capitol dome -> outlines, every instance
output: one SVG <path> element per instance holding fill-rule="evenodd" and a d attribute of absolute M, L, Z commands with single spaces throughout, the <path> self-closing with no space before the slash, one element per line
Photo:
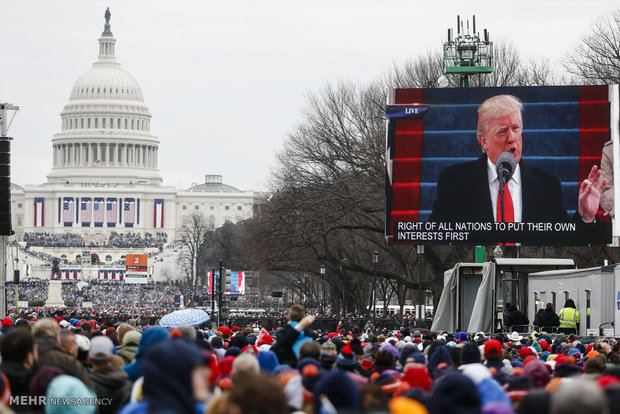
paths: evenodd
<path fill-rule="evenodd" d="M 108 63 L 104 64 L 95 63 L 93 68 L 84 73 L 75 83 L 71 91 L 70 101 L 74 101 L 84 99 L 108 99 L 131 100 L 140 102 L 144 102 L 142 91 L 136 79 L 128 72 L 121 68 L 119 64 Z"/>
<path fill-rule="evenodd" d="M 113 184 L 131 183 L 162 184 L 157 163 L 159 142 L 158 138 L 150 133 L 151 114 L 144 101 L 142 90 L 136 79 L 117 62 L 115 54 L 115 40 L 110 27 L 110 13 L 108 8 L 105 15 L 106 21 L 103 32 L 99 38 L 99 50 L 98 59 L 91 68 L 80 76 L 71 89 L 69 100 L 61 114 L 62 125 L 61 132 L 53 136 L 53 169 L 47 177 L 50 183 L 100 183 Z"/>

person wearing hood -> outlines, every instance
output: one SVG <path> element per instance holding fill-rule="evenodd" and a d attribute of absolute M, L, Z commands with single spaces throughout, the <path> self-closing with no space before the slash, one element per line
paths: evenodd
<path fill-rule="evenodd" d="M 534 325 L 540 327 L 541 330 L 551 331 L 552 327 L 556 327 L 559 326 L 560 322 L 558 315 L 554 311 L 553 307 L 553 303 L 547 303 L 545 309 L 541 309 L 536 316 L 534 323 Z"/>
<path fill-rule="evenodd" d="M 559 311 L 558 315 L 559 319 L 559 327 L 558 332 L 569 334 L 576 334 L 579 329 L 580 319 L 580 315 L 578 310 L 576 310 L 576 305 L 572 299 L 567 299 L 563 308 Z"/>
<path fill-rule="evenodd" d="M 108 337 L 98 336 L 91 339 L 91 346 L 88 355 L 88 362 L 93 366 L 93 370 L 90 375 L 97 397 L 106 399 L 110 404 L 100 406 L 100 414 L 115 413 L 128 401 L 131 392 L 132 384 L 126 372 L 121 368 L 113 365 L 114 353 L 114 344 Z"/>
<path fill-rule="evenodd" d="M 448 347 L 444 345 L 440 345 L 433 349 L 429 356 L 428 368 L 431 376 L 435 381 L 447 374 L 453 372 L 452 363 L 450 356 Z"/>
<path fill-rule="evenodd" d="M 123 367 L 123 368 L 128 374 L 131 381 L 135 382 L 142 374 L 141 370 L 142 358 L 149 347 L 158 342 L 170 338 L 170 335 L 167 329 L 162 327 L 150 327 L 152 328 L 145 329 L 138 346 L 135 357 L 135 361 L 132 363 Z"/>
<path fill-rule="evenodd" d="M 208 371 L 206 364 L 209 358 L 201 353 L 196 345 L 183 339 L 166 338 L 150 345 L 141 358 L 142 372 L 144 376 L 143 391 L 144 400 L 128 404 L 121 410 L 120 414 L 170 413 L 181 414 L 205 413 L 205 404 L 209 394 L 207 377 Z"/>
<path fill-rule="evenodd" d="M 118 355 L 123 361 L 125 365 L 131 364 L 135 357 L 142 335 L 141 333 L 135 330 L 132 330 L 125 333 L 122 337 L 122 346 L 118 350 Z"/>
<path fill-rule="evenodd" d="M 481 355 L 478 347 L 475 343 L 469 342 L 461 350 L 460 356 L 462 364 L 459 369 L 462 373 L 473 381 L 477 389 L 480 396 L 482 406 L 493 403 L 501 403 L 510 408 L 511 403 L 501 386 L 492 376 L 491 371 L 486 366 L 481 363 Z"/>
<path fill-rule="evenodd" d="M 503 314 L 504 320 L 504 326 L 510 329 L 514 326 L 523 326 L 529 324 L 529 320 L 526 315 L 522 312 L 513 304 L 506 303 L 506 309 Z"/>

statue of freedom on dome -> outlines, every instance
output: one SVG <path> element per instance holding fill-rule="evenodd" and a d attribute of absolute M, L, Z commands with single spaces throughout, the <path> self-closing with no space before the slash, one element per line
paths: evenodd
<path fill-rule="evenodd" d="M 105 16 L 106 23 L 109 23 L 111 15 L 109 8 L 109 7 L 106 9 Z"/>

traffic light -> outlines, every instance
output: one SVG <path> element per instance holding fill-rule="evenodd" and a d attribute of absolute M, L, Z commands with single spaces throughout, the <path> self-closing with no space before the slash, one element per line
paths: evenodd
<path fill-rule="evenodd" d="M 19 284 L 20 282 L 20 270 L 16 269 L 15 271 L 14 269 L 14 276 L 13 280 L 14 284 Z"/>
<path fill-rule="evenodd" d="M 229 291 L 230 291 L 231 287 L 231 270 L 229 269 L 224 269 L 224 292 Z"/>
<path fill-rule="evenodd" d="M 10 138 L 2 137 L 0 140 L 0 235 L 4 235 L 9 236 L 13 234 L 11 222 L 11 199 L 10 186 Z"/>

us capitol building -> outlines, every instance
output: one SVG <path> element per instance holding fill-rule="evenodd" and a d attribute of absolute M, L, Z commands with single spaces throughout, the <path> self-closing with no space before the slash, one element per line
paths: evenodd
<path fill-rule="evenodd" d="M 12 220 L 15 237 L 21 247 L 22 276 L 50 277 L 50 259 L 60 259 L 60 270 L 67 270 L 58 278 L 79 279 L 108 278 L 115 267 L 120 267 L 127 253 L 148 253 L 157 261 L 161 261 L 164 248 L 182 237 L 183 227 L 189 223 L 194 213 L 200 213 L 214 229 L 229 221 L 233 222 L 252 217 L 255 203 L 264 194 L 251 191 L 242 191 L 223 183 L 221 175 L 206 175 L 204 183 L 182 190 L 163 185 L 158 169 L 159 138 L 150 132 L 151 113 L 144 101 L 141 87 L 133 76 L 122 68 L 115 55 L 115 39 L 110 26 L 110 14 L 108 9 L 104 29 L 98 40 L 98 59 L 91 68 L 78 78 L 71 89 L 69 100 L 61 113 L 61 131 L 52 137 L 53 165 L 45 183 L 38 185 L 12 186 Z M 96 268 L 84 269 L 94 263 Z"/>

